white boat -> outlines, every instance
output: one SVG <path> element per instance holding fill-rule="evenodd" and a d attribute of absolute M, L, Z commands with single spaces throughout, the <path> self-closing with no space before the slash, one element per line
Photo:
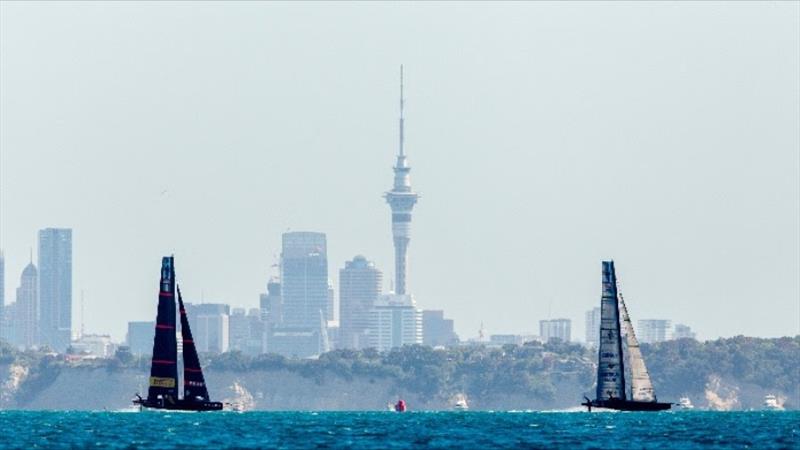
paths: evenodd
<path fill-rule="evenodd" d="M 688 410 L 690 410 L 694 409 L 694 406 L 689 398 L 690 397 L 685 396 L 680 398 L 677 405 L 679 409 Z"/>
<path fill-rule="evenodd" d="M 764 410 L 779 411 L 783 411 L 784 407 L 778 401 L 777 397 L 773 394 L 769 394 L 764 397 L 763 408 Z"/>
<path fill-rule="evenodd" d="M 469 408 L 466 397 L 464 394 L 458 394 L 455 398 L 455 403 L 454 401 L 453 409 L 457 411 L 465 411 L 469 409 Z"/>

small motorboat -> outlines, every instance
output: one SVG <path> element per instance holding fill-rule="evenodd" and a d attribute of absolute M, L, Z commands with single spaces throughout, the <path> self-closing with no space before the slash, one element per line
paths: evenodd
<path fill-rule="evenodd" d="M 452 408 L 456 411 L 465 411 L 469 409 L 469 406 L 465 395 L 461 394 L 458 394 L 455 398 L 455 402 Z"/>
<path fill-rule="evenodd" d="M 397 403 L 394 406 L 394 411 L 397 412 L 405 412 L 407 408 L 406 405 L 405 401 L 401 399 L 399 399 Z"/>
<path fill-rule="evenodd" d="M 774 394 L 769 394 L 764 397 L 763 408 L 764 410 L 777 411 L 783 411 L 784 407 L 779 403 L 777 398 Z"/>
<path fill-rule="evenodd" d="M 677 404 L 677 408 L 684 410 L 690 410 L 694 409 L 694 406 L 689 398 L 690 397 L 685 396 L 680 398 Z"/>

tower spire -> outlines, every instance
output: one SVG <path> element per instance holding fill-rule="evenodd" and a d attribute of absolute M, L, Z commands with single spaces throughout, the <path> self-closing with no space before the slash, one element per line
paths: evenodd
<path fill-rule="evenodd" d="M 411 169 L 404 153 L 404 104 L 405 100 L 404 93 L 403 65 L 400 65 L 400 106 L 399 129 L 399 150 L 394 168 L 394 184 L 392 190 L 383 194 L 392 211 L 392 232 L 395 250 L 395 268 L 396 272 L 395 283 L 395 292 L 399 295 L 406 295 L 407 250 L 410 239 L 411 212 L 419 196 L 412 191 L 409 173 Z"/>
<path fill-rule="evenodd" d="M 404 157 L 404 89 L 403 70 L 403 66 L 401 63 L 400 70 L 400 107 L 399 130 L 399 155 Z"/>

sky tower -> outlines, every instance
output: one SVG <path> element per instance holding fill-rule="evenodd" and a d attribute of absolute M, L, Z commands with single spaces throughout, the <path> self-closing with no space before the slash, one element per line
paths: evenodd
<path fill-rule="evenodd" d="M 395 290 L 396 294 L 406 295 L 407 251 L 410 238 L 411 212 L 419 196 L 412 191 L 409 173 L 411 169 L 408 164 L 404 150 L 404 107 L 403 84 L 403 65 L 400 69 L 400 106 L 399 129 L 399 151 L 394 168 L 394 184 L 392 190 L 383 194 L 392 211 L 392 232 L 395 251 L 395 279 L 396 285 Z"/>

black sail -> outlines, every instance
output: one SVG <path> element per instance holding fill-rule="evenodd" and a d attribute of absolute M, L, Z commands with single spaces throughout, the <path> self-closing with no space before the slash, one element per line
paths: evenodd
<path fill-rule="evenodd" d="M 173 403 L 178 400 L 177 363 L 176 314 L 176 308 L 174 296 L 175 284 L 174 257 L 162 257 L 161 274 L 158 307 L 152 356 L 151 372 L 149 382 L 148 401 L 156 403 Z"/>
<path fill-rule="evenodd" d="M 187 401 L 209 401 L 209 396 L 200 364 L 199 359 L 180 292 L 180 288 L 178 288 L 178 297 L 181 322 L 181 332 L 183 344 L 184 386 L 184 399 Z"/>
<path fill-rule="evenodd" d="M 613 399 L 626 400 L 624 360 L 623 356 L 616 274 L 613 261 L 602 261 L 602 284 L 601 317 L 599 343 L 599 352 L 596 395 L 598 400 L 606 400 Z"/>

